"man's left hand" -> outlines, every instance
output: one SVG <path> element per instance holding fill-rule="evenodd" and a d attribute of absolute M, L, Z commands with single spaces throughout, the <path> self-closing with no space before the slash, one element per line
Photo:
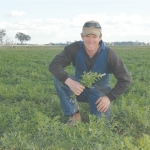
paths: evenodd
<path fill-rule="evenodd" d="M 102 97 L 100 97 L 96 102 L 95 104 L 97 104 L 97 111 L 104 112 L 106 112 L 110 104 L 110 101 L 108 97 L 106 96 Z"/>

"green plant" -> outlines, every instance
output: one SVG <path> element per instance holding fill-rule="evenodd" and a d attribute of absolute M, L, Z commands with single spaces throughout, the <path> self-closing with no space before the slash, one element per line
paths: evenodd
<path fill-rule="evenodd" d="M 55 90 L 53 82 L 53 76 L 49 73 L 48 68 L 50 62 L 64 47 L 50 46 L 38 46 L 24 47 L 17 46 L 13 48 L 2 46 L 0 49 L 0 123 L 0 149 L 11 150 L 71 150 L 124 150 L 122 149 L 131 150 L 150 150 L 150 83 L 148 82 L 150 79 L 150 68 L 149 70 L 150 62 L 150 46 L 135 46 L 131 47 L 125 46 L 121 47 L 117 46 L 115 50 L 125 63 L 131 74 L 133 81 L 128 91 L 115 101 L 111 102 L 112 111 L 111 126 L 107 126 L 107 122 L 104 118 L 97 120 L 94 116 L 89 114 L 87 110 L 90 110 L 88 103 L 79 103 L 83 120 L 84 121 L 74 128 L 68 128 L 65 124 L 68 118 L 63 115 L 63 111 L 61 107 L 60 102 Z M 74 74 L 72 65 L 66 68 L 68 73 Z M 116 81 L 110 75 L 112 88 L 114 86 Z M 90 82 L 93 83 L 96 81 L 91 81 L 93 77 L 89 77 Z M 92 85 L 88 83 L 86 87 L 90 87 Z"/>
<path fill-rule="evenodd" d="M 84 70 L 83 75 L 81 75 L 82 79 L 81 77 L 80 83 L 86 87 L 89 88 L 97 81 L 101 79 L 102 77 L 106 75 L 105 73 L 101 74 L 99 74 L 96 72 L 91 72 L 93 71 L 87 72 L 85 72 Z"/>

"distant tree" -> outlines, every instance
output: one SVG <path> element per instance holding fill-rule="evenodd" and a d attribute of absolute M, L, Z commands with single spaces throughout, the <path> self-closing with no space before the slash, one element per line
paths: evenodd
<path fill-rule="evenodd" d="M 2 44 L 3 43 L 3 39 L 6 35 L 6 31 L 4 29 L 0 29 L 0 43 Z"/>
<path fill-rule="evenodd" d="M 16 38 L 20 41 L 23 46 L 23 42 L 25 41 L 27 41 L 31 40 L 31 37 L 29 35 L 25 35 L 24 33 L 18 32 L 15 37 Z"/>

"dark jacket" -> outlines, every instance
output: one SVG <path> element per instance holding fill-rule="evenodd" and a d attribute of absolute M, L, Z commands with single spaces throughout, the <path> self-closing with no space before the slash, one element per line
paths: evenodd
<path fill-rule="evenodd" d="M 116 99 L 127 90 L 131 83 L 131 78 L 129 73 L 127 69 L 120 58 L 119 57 L 111 48 L 108 48 L 107 59 L 106 58 L 107 69 L 108 73 L 113 74 L 117 80 L 117 82 L 113 89 L 106 95 L 111 101 Z M 55 56 L 55 57 L 50 64 L 49 69 L 50 72 L 59 80 L 63 82 L 68 78 L 68 74 L 64 69 L 64 68 L 72 63 L 74 66 L 76 55 L 79 49 L 79 45 L 80 41 L 77 41 L 65 47 L 63 51 L 59 54 Z M 85 55 L 86 63 L 90 72 L 90 69 L 94 63 L 96 59 L 97 55 L 95 55 L 91 60 L 85 51 Z M 100 43 L 101 46 L 98 52 L 101 52 L 103 49 L 104 44 L 102 40 Z"/>

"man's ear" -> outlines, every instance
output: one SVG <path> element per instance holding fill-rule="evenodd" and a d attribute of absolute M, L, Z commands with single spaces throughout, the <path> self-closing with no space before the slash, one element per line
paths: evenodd
<path fill-rule="evenodd" d="M 102 34 L 101 33 L 99 37 L 102 38 Z"/>

